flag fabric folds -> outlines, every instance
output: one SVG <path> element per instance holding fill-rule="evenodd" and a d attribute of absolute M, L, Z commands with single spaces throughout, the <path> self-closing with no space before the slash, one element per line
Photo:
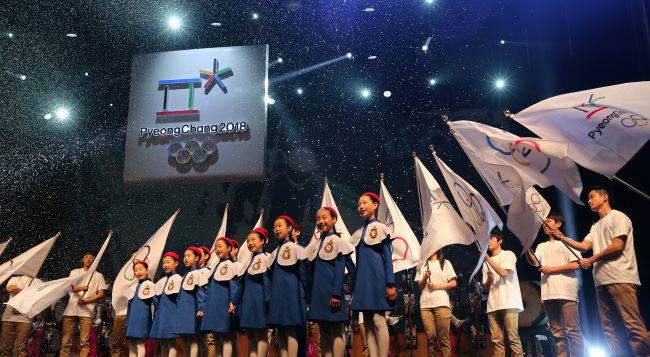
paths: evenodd
<path fill-rule="evenodd" d="M 2 254 L 8 245 L 11 240 L 11 238 L 5 242 L 1 244 L 0 245 L 0 255 Z"/>
<path fill-rule="evenodd" d="M 252 256 L 252 252 L 248 249 L 246 236 L 244 240 L 241 244 L 237 258 L 237 261 L 241 262 L 246 267 L 248 267 L 248 264 Z M 258 220 L 253 228 L 253 230 L 258 228 L 262 228 L 263 224 L 263 215 L 264 211 L 261 210 Z"/>
<path fill-rule="evenodd" d="M 36 276 L 53 245 L 59 236 L 59 234 L 34 247 L 14 258 L 0 265 L 0 284 L 3 283 L 13 275 L 17 274 L 24 275 L 28 275 L 32 277 Z"/>
<path fill-rule="evenodd" d="M 447 245 L 454 244 L 472 244 L 476 239 L 474 234 L 458 214 L 452 206 L 438 183 L 417 157 L 415 157 L 415 165 L 418 188 L 423 228 L 423 237 L 421 247 L 421 260 L 417 265 L 418 272 L 433 253 Z"/>
<path fill-rule="evenodd" d="M 210 249 L 211 254 L 208 263 L 207 261 L 207 266 L 211 273 L 210 276 L 212 276 L 214 269 L 218 263 L 219 259 L 215 253 L 216 245 L 218 239 L 222 237 L 226 237 L 226 231 L 228 212 L 228 205 L 226 205 L 223 216 L 221 224 L 216 237 Z"/>
<path fill-rule="evenodd" d="M 420 262 L 421 258 L 420 246 L 416 237 L 409 225 L 388 191 L 382 179 L 380 186 L 380 204 L 378 210 L 378 220 L 385 223 L 391 232 L 392 244 L 392 251 L 393 271 L 396 272 L 414 267 Z"/>
<path fill-rule="evenodd" d="M 330 189 L 327 181 L 326 180 L 321 207 L 327 206 L 335 209 L 338 215 L 336 224 L 335 225 L 336 232 L 340 234 L 341 238 L 346 241 L 350 241 L 351 236 L 342 218 L 341 212 L 339 210 L 334 200 Z M 315 230 L 312 239 L 318 239 L 319 235 L 317 227 Z"/>
<path fill-rule="evenodd" d="M 557 141 L 568 142 L 568 156 L 578 164 L 588 169 L 612 178 L 620 168 L 626 164 L 650 138 L 650 127 L 648 118 L 650 117 L 650 81 L 621 84 L 560 95 L 542 101 L 512 116 L 517 121 L 542 138 Z"/>
<path fill-rule="evenodd" d="M 465 151 L 470 150 L 485 163 L 509 166 L 513 167 L 521 177 L 527 189 L 535 184 L 543 188 L 553 185 L 578 204 L 583 204 L 579 197 L 582 190 L 582 184 L 577 166 L 574 161 L 567 156 L 569 144 L 565 142 L 552 141 L 535 138 L 521 138 L 508 132 L 482 124 L 469 121 L 456 121 L 449 124 L 455 132 L 455 136 L 460 137 L 459 143 L 465 146 Z M 496 182 L 492 182 L 492 187 L 497 187 Z M 508 204 L 502 201 L 501 204 Z M 503 197 L 499 197 L 500 202 Z"/>
<path fill-rule="evenodd" d="M 133 268 L 133 263 L 142 260 L 146 261 L 149 265 L 149 272 L 148 277 L 153 280 L 162 255 L 169 232 L 179 212 L 178 210 L 173 216 L 169 218 L 165 224 L 159 228 L 157 232 L 147 240 L 134 256 L 127 261 L 123 266 L 115 279 L 112 290 L 112 304 L 117 314 L 121 315 L 125 314 L 128 307 L 128 300 L 125 295 L 132 285 L 138 283 Z"/>
<path fill-rule="evenodd" d="M 499 217 L 479 192 L 457 175 L 433 153 L 439 167 L 451 192 L 465 222 L 472 227 L 477 241 L 478 241 L 482 251 L 479 261 L 470 278 L 470 281 L 478 271 L 484 259 L 486 253 L 491 231 L 497 225 L 501 230 L 503 225 Z"/>
<path fill-rule="evenodd" d="M 33 317 L 54 303 L 68 293 L 71 292 L 75 285 L 88 278 L 95 271 L 108 244 L 112 235 L 112 231 L 105 241 L 92 265 L 84 274 L 73 277 L 68 277 L 39 284 L 30 286 L 21 291 L 19 294 L 9 300 L 7 304 L 11 305 L 22 314 L 29 317 Z"/>

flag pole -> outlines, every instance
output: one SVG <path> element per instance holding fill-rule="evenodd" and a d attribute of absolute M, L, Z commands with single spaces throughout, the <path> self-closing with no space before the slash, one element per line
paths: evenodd
<path fill-rule="evenodd" d="M 634 192 L 638 194 L 644 198 L 648 200 L 650 200 L 650 196 L 649 196 L 631 185 L 614 175 L 612 178 L 614 180 L 622 184 Z"/>
<path fill-rule="evenodd" d="M 463 150 L 470 161 L 475 168 L 481 178 L 499 204 L 499 205 L 503 211 L 507 219 L 507 212 L 505 208 L 492 187 L 488 183 L 483 174 L 478 168 L 471 156 L 467 154 L 467 153 L 463 145 L 459 145 Z M 528 252 L 532 255 L 541 267 L 541 261 L 529 247 Z M 449 119 L 447 115 L 444 115 L 442 118 L 443 121 L 449 125 Z M 452 127 L 449 132 L 455 137 L 456 134 Z M 430 145 L 431 150 L 435 155 L 435 152 L 432 145 Z M 545 225 L 545 222 L 542 218 L 542 221 Z"/>
<path fill-rule="evenodd" d="M 421 219 L 423 226 L 425 223 L 423 219 L 423 206 L 421 198 L 421 190 L 419 181 L 417 175 L 417 165 L 416 167 L 416 180 L 418 191 L 418 195 L 419 199 L 418 199 L 420 210 Z M 415 151 L 412 152 L 414 163 L 417 158 L 417 155 Z"/>

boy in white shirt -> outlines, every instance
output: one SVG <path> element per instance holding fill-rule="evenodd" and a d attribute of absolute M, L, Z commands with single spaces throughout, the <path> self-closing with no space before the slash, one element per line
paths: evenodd
<path fill-rule="evenodd" d="M 523 311 L 523 305 L 516 268 L 517 257 L 513 252 L 502 249 L 503 235 L 496 227 L 491 233 L 488 248 L 492 256 L 486 255 L 485 260 L 488 263 L 483 265 L 482 271 L 483 275 L 483 283 L 485 290 L 489 292 L 486 311 L 488 315 L 488 320 L 491 333 L 491 337 L 494 347 L 494 357 L 505 357 L 505 348 L 503 336 L 504 328 L 507 335 L 508 344 L 512 352 L 512 356 L 523 357 L 521 342 L 518 333 L 518 314 Z"/>
<path fill-rule="evenodd" d="M 6 305 L 5 311 L 2 317 L 2 344 L 0 350 L 0 357 L 11 357 L 15 340 L 17 349 L 17 357 L 28 357 L 28 342 L 32 328 L 32 323 L 33 319 L 20 313 L 10 305 Z M 10 299 L 14 297 L 23 290 L 29 286 L 42 283 L 43 282 L 39 279 L 26 275 L 22 276 L 15 276 L 10 279 L 7 284 L 7 290 L 10 294 Z"/>
<path fill-rule="evenodd" d="M 588 190 L 588 203 L 591 210 L 598 213 L 600 219 L 592 225 L 590 232 L 581 243 L 567 238 L 558 229 L 552 233 L 573 248 L 584 252 L 593 248 L 593 257 L 583 258 L 578 261 L 583 268 L 588 269 L 593 265 L 593 274 L 602 328 L 612 355 L 628 355 L 628 344 L 636 356 L 650 356 L 650 338 L 639 309 L 636 291 L 640 283 L 634 247 L 633 231 L 630 219 L 623 213 L 611 208 L 612 194 L 606 186 L 595 186 Z"/>
<path fill-rule="evenodd" d="M 560 230 L 564 227 L 565 217 L 558 213 L 550 212 L 545 220 L 544 231 L 548 236 L 549 240 L 538 245 L 535 251 L 535 256 L 528 250 L 527 259 L 530 265 L 538 267 L 541 274 L 541 297 L 548 319 L 548 323 L 555 340 L 559 357 L 570 356 L 585 356 L 584 345 L 579 325 L 578 303 L 578 279 L 576 273 L 580 266 L 578 262 L 581 257 L 580 253 L 565 246 L 560 240 L 556 240 L 552 234 L 552 230 Z"/>

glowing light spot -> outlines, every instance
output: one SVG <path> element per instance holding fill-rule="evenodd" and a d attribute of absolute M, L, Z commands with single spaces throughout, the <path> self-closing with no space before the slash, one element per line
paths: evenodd
<path fill-rule="evenodd" d="M 362 11 L 369 12 L 373 12 L 376 10 L 373 8 L 367 8 Z"/>
<path fill-rule="evenodd" d="M 25 79 L 26 81 L 26 75 L 20 75 L 20 79 L 24 81 Z"/>
<path fill-rule="evenodd" d="M 602 349 L 598 348 L 592 348 L 590 351 L 590 357 L 605 357 L 606 355 L 604 351 Z"/>
<path fill-rule="evenodd" d="M 497 88 L 503 88 L 505 84 L 506 83 L 502 80 L 498 80 L 496 83 Z"/>
<path fill-rule="evenodd" d="M 62 120 L 67 119 L 69 115 L 69 111 L 65 108 L 59 108 L 56 113 L 58 118 Z"/>
<path fill-rule="evenodd" d="M 506 44 L 505 43 L 505 40 L 501 40 L 500 43 L 502 45 Z"/>
<path fill-rule="evenodd" d="M 352 57 L 352 53 L 347 53 L 346 56 L 347 58 L 351 58 Z"/>
<path fill-rule="evenodd" d="M 429 82 L 430 85 L 434 85 L 436 84 L 436 80 L 434 79 L 430 79 Z"/>
<path fill-rule="evenodd" d="M 364 97 L 368 97 L 370 95 L 370 91 L 368 89 L 364 89 L 362 92 L 362 96 Z"/>
<path fill-rule="evenodd" d="M 301 95 L 303 94 L 303 89 L 299 88 L 298 87 L 297 92 L 300 96 Z"/>
<path fill-rule="evenodd" d="M 13 33 L 10 33 L 9 32 L 8 37 L 12 38 L 10 37 L 13 37 Z"/>
<path fill-rule="evenodd" d="M 377 58 L 377 56 L 373 55 L 372 55 L 367 58 L 370 60 L 372 60 Z"/>
<path fill-rule="evenodd" d="M 172 17 L 169 21 L 169 25 L 172 29 L 176 29 L 180 28 L 181 24 L 181 23 L 180 19 L 176 17 Z"/>
<path fill-rule="evenodd" d="M 218 22 L 213 22 L 215 23 L 211 23 L 211 26 L 215 27 L 219 27 L 223 25 L 222 24 Z"/>
<path fill-rule="evenodd" d="M 389 91 L 386 91 L 383 93 L 386 98 L 387 96 L 387 98 L 391 96 L 393 94 Z"/>
<path fill-rule="evenodd" d="M 48 113 L 44 115 L 44 119 L 49 120 L 52 118 L 52 114 Z"/>
<path fill-rule="evenodd" d="M 259 17 L 260 16 L 256 13 L 253 13 L 252 17 L 254 18 L 252 19 L 258 19 Z"/>
<path fill-rule="evenodd" d="M 279 58 L 277 59 L 278 63 L 282 63 L 283 61 L 283 59 L 281 58 Z"/>
<path fill-rule="evenodd" d="M 72 38 L 76 38 L 77 36 L 77 34 L 73 33 L 70 33 L 66 34 L 66 36 Z"/>

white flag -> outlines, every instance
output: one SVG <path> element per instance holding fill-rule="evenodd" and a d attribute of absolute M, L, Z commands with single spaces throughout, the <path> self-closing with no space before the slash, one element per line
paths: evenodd
<path fill-rule="evenodd" d="M 456 121 L 449 124 L 453 129 L 463 140 L 458 142 L 462 145 L 469 145 L 472 151 L 478 155 L 485 163 L 510 166 L 516 169 L 523 180 L 526 188 L 536 184 L 543 188 L 554 185 L 561 191 L 578 204 L 583 204 L 579 197 L 582 190 L 582 184 L 577 166 L 567 155 L 569 145 L 565 142 L 552 141 L 535 138 L 521 138 L 508 132 L 482 124 L 469 121 Z"/>
<path fill-rule="evenodd" d="M 507 228 L 522 242 L 523 246 L 522 254 L 524 254 L 533 244 L 538 234 L 539 230 L 550 210 L 550 206 L 544 199 L 538 191 L 533 187 L 526 189 L 522 179 L 514 168 L 510 166 L 486 164 L 492 172 L 498 175 L 501 181 L 501 185 L 507 189 L 514 195 L 508 210 L 507 221 Z"/>
<path fill-rule="evenodd" d="M 321 207 L 329 207 L 334 208 L 338 215 L 336 224 L 335 225 L 336 232 L 339 234 L 342 239 L 346 241 L 350 241 L 351 236 L 342 218 L 341 212 L 339 210 L 334 200 L 332 195 L 327 181 L 326 180 Z M 319 235 L 316 227 L 312 239 L 318 239 Z M 353 255 L 354 258 L 354 252 Z"/>
<path fill-rule="evenodd" d="M 420 206 L 424 234 L 421 247 L 421 260 L 417 267 L 419 271 L 431 255 L 443 247 L 452 244 L 472 244 L 476 239 L 475 235 L 468 227 L 449 202 L 440 186 L 430 173 L 416 156 L 415 161 L 416 173 L 420 197 Z"/>
<path fill-rule="evenodd" d="M 249 263 L 252 256 L 252 252 L 248 249 L 246 236 L 244 240 L 241 244 L 237 257 L 237 261 L 242 263 L 247 268 Z M 253 228 L 253 230 L 259 228 L 263 228 L 263 216 L 264 210 L 261 210 L 259 219 Z"/>
<path fill-rule="evenodd" d="M 378 210 L 378 217 L 390 229 L 392 241 L 391 243 L 392 253 L 393 269 L 394 273 L 414 267 L 420 262 L 421 258 L 420 246 L 416 237 L 403 215 L 392 198 L 382 180 L 381 179 L 380 190 L 380 204 Z"/>
<path fill-rule="evenodd" d="M 36 276 L 56 240 L 61 235 L 57 233 L 57 235 L 36 246 L 16 257 L 0 265 L 0 285 L 8 279 L 14 274 L 27 275 L 34 277 Z"/>
<path fill-rule="evenodd" d="M 9 242 L 11 242 L 12 239 L 11 238 L 4 243 L 0 244 L 0 256 L 3 253 L 7 246 L 8 246 Z"/>
<path fill-rule="evenodd" d="M 479 192 L 457 175 L 434 154 L 437 163 L 442 172 L 446 182 L 466 223 L 470 225 L 475 233 L 476 240 L 478 241 L 482 251 L 479 261 L 470 278 L 470 281 L 478 271 L 484 259 L 486 253 L 491 231 L 497 225 L 501 230 L 503 225 L 499 217 Z"/>
<path fill-rule="evenodd" d="M 153 279 L 155 274 L 165 247 L 167 238 L 172 225 L 179 212 L 178 210 L 153 236 L 152 235 L 136 253 L 133 257 L 126 262 L 115 279 L 112 290 L 112 304 L 115 310 L 118 315 L 125 315 L 128 307 L 128 300 L 125 294 L 132 286 L 138 282 L 133 269 L 133 263 L 142 260 L 146 261 L 149 265 L 149 271 L 148 278 Z"/>
<path fill-rule="evenodd" d="M 210 269 L 210 276 L 212 276 L 213 269 L 218 263 L 218 258 L 215 252 L 216 248 L 216 244 L 219 238 L 226 236 L 227 216 L 228 209 L 228 205 L 226 205 L 220 228 L 219 229 L 216 237 L 210 249 L 211 254 L 209 260 L 207 264 L 208 269 Z"/>
<path fill-rule="evenodd" d="M 45 309 L 49 307 L 68 293 L 71 292 L 75 285 L 92 275 L 95 271 L 110 240 L 112 231 L 107 238 L 92 265 L 84 274 L 73 277 L 68 277 L 39 284 L 30 286 L 24 289 L 17 295 L 9 300 L 7 304 L 12 306 L 22 314 L 29 317 L 33 317 Z"/>
<path fill-rule="evenodd" d="M 650 82 L 634 82 L 593 89 L 561 95 L 544 100 L 514 115 L 514 119 L 542 138 L 569 142 L 568 156 L 577 163 L 586 168 L 612 178 L 621 167 L 627 163 L 650 138 L 650 127 L 648 118 L 650 117 Z"/>

